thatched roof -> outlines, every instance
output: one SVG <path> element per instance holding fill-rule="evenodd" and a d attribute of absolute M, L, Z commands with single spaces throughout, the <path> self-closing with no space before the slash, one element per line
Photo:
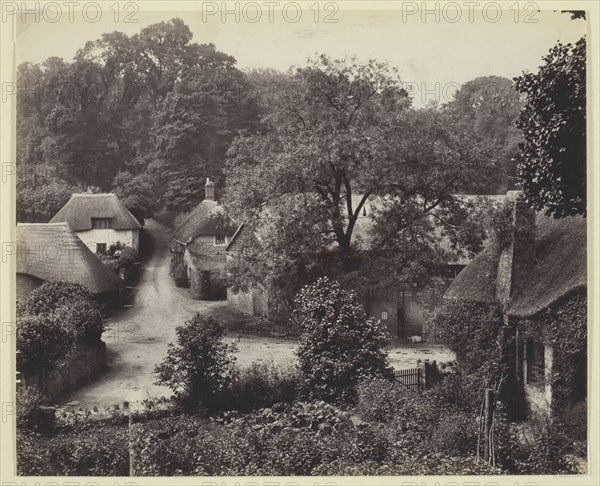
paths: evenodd
<path fill-rule="evenodd" d="M 120 288 L 123 284 L 119 277 L 104 265 L 77 236 L 70 228 L 67 223 L 48 223 L 44 224 L 18 224 L 16 229 L 17 243 L 17 255 L 16 270 L 17 274 L 28 275 L 44 281 L 66 281 L 85 285 L 94 295 Z"/>
<path fill-rule="evenodd" d="M 522 290 L 511 297 L 505 308 L 506 315 L 517 317 L 531 317 L 564 297 L 587 286 L 587 266 L 586 219 L 579 217 L 572 217 L 556 219 L 537 213 L 536 218 L 536 231 L 535 252 L 537 262 L 528 275 Z M 475 302 L 498 302 L 496 296 L 496 279 L 500 254 L 490 245 L 464 269 L 458 275 L 445 293 L 445 299 Z"/>
<path fill-rule="evenodd" d="M 581 217 L 571 217 L 556 219 L 538 215 L 536 223 L 536 254 L 538 262 L 530 274 L 524 286 L 525 290 L 512 298 L 506 310 L 508 315 L 520 317 L 529 317 L 548 307 L 555 302 L 573 292 L 587 287 L 587 220 Z"/>
<path fill-rule="evenodd" d="M 205 199 L 184 219 L 176 231 L 176 239 L 184 243 L 188 243 L 199 236 L 207 236 L 214 235 L 231 236 L 235 233 L 237 226 L 233 220 L 227 213 L 223 207 L 213 200 Z"/>
<path fill-rule="evenodd" d="M 67 222 L 74 231 L 82 231 L 92 229 L 92 218 L 112 218 L 112 229 L 119 230 L 141 229 L 141 225 L 137 220 L 118 198 L 115 194 L 109 193 L 99 194 L 77 193 L 72 195 L 70 199 L 60 211 L 51 219 L 50 223 Z"/>

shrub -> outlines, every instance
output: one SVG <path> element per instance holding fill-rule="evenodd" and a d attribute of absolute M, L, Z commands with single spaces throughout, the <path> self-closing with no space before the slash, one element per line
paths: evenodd
<path fill-rule="evenodd" d="M 300 342 L 297 352 L 308 397 L 329 401 L 352 402 L 355 397 L 355 387 L 362 376 L 391 374 L 387 353 L 388 334 L 378 321 L 367 317 L 363 308 L 358 302 L 355 294 L 342 289 L 339 283 L 324 277 L 313 284 L 303 288 L 297 295 L 294 316 L 301 329 Z"/>
<path fill-rule="evenodd" d="M 135 262 L 137 258 L 137 251 L 133 248 L 128 246 L 124 246 L 123 248 L 119 250 L 119 254 L 117 260 L 118 268 L 128 268 L 132 266 Z"/>
<path fill-rule="evenodd" d="M 588 419 L 587 400 L 583 400 L 563 410 L 560 416 L 559 421 L 561 427 L 570 438 L 577 441 L 587 441 L 587 423 Z"/>
<path fill-rule="evenodd" d="M 215 399 L 220 404 L 216 407 L 220 410 L 236 410 L 240 412 L 247 412 L 271 406 L 278 403 L 290 403 L 297 400 L 301 381 L 301 376 L 298 369 L 294 366 L 277 366 L 272 362 L 259 364 L 254 362 L 249 368 L 236 368 L 228 385 Z"/>
<path fill-rule="evenodd" d="M 16 400 L 17 409 L 16 412 L 16 425 L 18 429 L 33 429 L 37 423 L 37 419 L 42 398 L 35 387 L 22 387 L 17 391 Z"/>
<path fill-rule="evenodd" d="M 25 361 L 25 371 L 45 369 L 49 368 L 73 346 L 74 337 L 71 329 L 66 327 L 62 321 L 54 314 L 26 314 L 18 313 L 17 318 L 17 350 L 22 353 Z"/>
<path fill-rule="evenodd" d="M 93 302 L 83 300 L 72 306 L 63 306 L 56 309 L 55 315 L 71 333 L 75 341 L 93 345 L 100 341 L 104 328 L 103 320 L 98 306 Z"/>
<path fill-rule="evenodd" d="M 30 293 L 25 301 L 19 304 L 19 310 L 25 313 L 35 314 L 50 313 L 63 306 L 73 306 L 82 301 L 95 303 L 94 295 L 85 286 L 75 283 L 60 281 L 48 281 Z"/>
<path fill-rule="evenodd" d="M 187 269 L 186 265 L 177 258 L 174 253 L 172 257 L 170 264 L 170 275 L 172 276 L 177 287 L 189 287 L 189 281 L 187 273 Z"/>
<path fill-rule="evenodd" d="M 222 341 L 223 331 L 217 322 L 212 318 L 197 313 L 184 326 L 176 327 L 177 339 L 177 345 L 170 343 L 168 348 L 167 355 L 164 359 L 154 370 L 158 378 L 156 384 L 169 386 L 186 407 L 196 408 L 201 399 L 207 406 L 214 397 L 215 393 L 222 390 L 231 380 L 232 365 L 236 359 L 232 356 L 233 349 Z"/>
<path fill-rule="evenodd" d="M 370 422 L 379 422 L 388 423 L 394 420 L 399 414 L 399 409 L 403 396 L 407 392 L 399 389 L 391 379 L 366 379 L 361 381 L 357 388 L 357 396 L 356 413 L 364 420 Z"/>
<path fill-rule="evenodd" d="M 129 475 L 128 427 L 109 426 L 103 425 L 84 430 L 72 430 L 59 432 L 55 435 L 47 436 L 22 430 L 17 432 L 17 471 L 18 475 L 35 476 L 125 476 Z"/>
<path fill-rule="evenodd" d="M 466 456 L 475 454 L 477 441 L 478 429 L 478 421 L 475 415 L 458 412 L 451 412 L 443 415 L 433 433 L 431 441 L 432 448 L 437 452 L 448 453 L 453 455 Z"/>

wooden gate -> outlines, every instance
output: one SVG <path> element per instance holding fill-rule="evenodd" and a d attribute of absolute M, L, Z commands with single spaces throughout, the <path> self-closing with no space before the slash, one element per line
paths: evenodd
<path fill-rule="evenodd" d="M 395 383 L 400 386 L 413 390 L 417 392 L 421 392 L 425 387 L 423 372 L 422 368 L 415 368 L 413 369 L 395 370 L 394 375 Z"/>

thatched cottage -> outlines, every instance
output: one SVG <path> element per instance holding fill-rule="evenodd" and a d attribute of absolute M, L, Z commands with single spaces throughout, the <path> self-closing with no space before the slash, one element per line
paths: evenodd
<path fill-rule="evenodd" d="M 552 411 L 554 404 L 564 410 L 568 405 L 586 398 L 587 368 L 586 350 L 587 332 L 587 272 L 586 219 L 582 217 L 552 218 L 531 210 L 520 193 L 512 192 L 507 195 L 513 203 L 510 228 L 502 244 L 491 244 L 457 275 L 445 294 L 445 299 L 498 307 L 502 313 L 507 346 L 504 352 L 514 378 L 514 394 L 518 395 L 516 415 L 522 415 L 532 411 Z"/>
<path fill-rule="evenodd" d="M 172 268 L 181 265 L 184 269 L 186 277 L 194 298 L 201 299 L 210 299 L 225 298 L 226 290 L 221 274 L 226 264 L 226 257 L 225 248 L 229 244 L 237 226 L 225 210 L 215 199 L 215 187 L 213 182 L 208 179 L 205 185 L 205 199 L 189 213 L 176 229 L 175 238 L 171 245 L 171 250 L 173 262 Z"/>
<path fill-rule="evenodd" d="M 115 194 L 109 193 L 98 194 L 84 193 L 77 193 L 72 196 L 62 209 L 51 219 L 50 223 L 66 222 L 82 241 L 93 251 L 98 253 L 107 251 L 110 246 L 119 243 L 133 248 L 139 252 L 139 233 L 142 226 Z"/>
<path fill-rule="evenodd" d="M 96 296 L 98 301 L 114 306 L 119 304 L 119 290 L 124 286 L 119 277 L 102 263 L 70 228 L 67 223 L 19 223 L 16 229 L 17 256 L 16 261 L 16 281 L 17 301 L 24 299 L 31 291 L 40 286 L 46 281 L 65 281 L 84 285 Z"/>

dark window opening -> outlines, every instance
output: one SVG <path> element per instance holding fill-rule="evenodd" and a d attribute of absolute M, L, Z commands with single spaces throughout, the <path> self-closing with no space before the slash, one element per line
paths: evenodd
<path fill-rule="evenodd" d="M 105 243 L 97 243 L 96 246 L 96 253 L 106 253 L 107 249 L 107 244 Z"/>
<path fill-rule="evenodd" d="M 529 340 L 527 343 L 526 353 L 527 367 L 527 383 L 532 385 L 541 386 L 544 384 L 545 372 L 544 345 L 538 342 Z"/>
<path fill-rule="evenodd" d="M 108 229 L 112 228 L 112 218 L 92 218 L 92 228 L 97 229 Z"/>
<path fill-rule="evenodd" d="M 226 237 L 223 235 L 215 235 L 215 245 L 225 245 L 226 243 Z"/>

